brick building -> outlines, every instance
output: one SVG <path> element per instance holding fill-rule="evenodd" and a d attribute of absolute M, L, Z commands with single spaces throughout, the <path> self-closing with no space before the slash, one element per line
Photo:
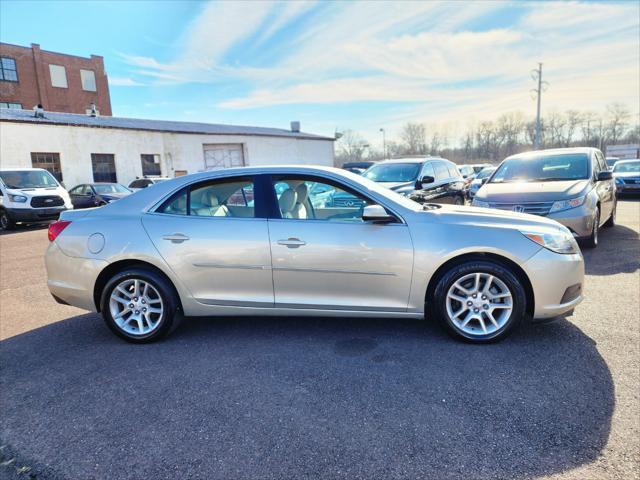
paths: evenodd
<path fill-rule="evenodd" d="M 0 42 L 0 107 L 30 109 L 39 104 L 47 111 L 84 114 L 93 102 L 101 115 L 111 116 L 112 114 L 107 75 L 104 68 L 103 57 L 94 55 L 88 58 L 40 50 L 39 44 L 32 44 L 30 48 Z"/>

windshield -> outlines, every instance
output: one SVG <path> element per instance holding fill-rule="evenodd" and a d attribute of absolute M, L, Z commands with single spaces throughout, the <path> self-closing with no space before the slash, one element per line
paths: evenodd
<path fill-rule="evenodd" d="M 121 193 L 130 193 L 131 191 L 125 187 L 119 184 L 94 184 L 93 187 L 97 194 Z"/>
<path fill-rule="evenodd" d="M 640 160 L 632 162 L 615 163 L 617 164 L 613 167 L 613 172 L 618 173 L 635 173 L 640 174 Z"/>
<path fill-rule="evenodd" d="M 583 179 L 588 179 L 590 174 L 589 169 L 589 159 L 587 154 L 560 154 L 556 155 L 531 156 L 514 158 L 505 160 L 498 168 L 490 182 L 494 183 L 513 182 L 530 182 L 563 181 Z"/>
<path fill-rule="evenodd" d="M 482 170 L 477 174 L 476 179 L 483 179 L 488 177 L 497 169 L 493 168 L 486 168 Z"/>
<path fill-rule="evenodd" d="M 416 180 L 422 164 L 418 163 L 389 163 L 387 164 L 380 164 L 370 167 L 362 176 L 376 182 L 408 182 Z"/>
<path fill-rule="evenodd" d="M 57 188 L 59 185 L 55 178 L 46 170 L 25 170 L 21 171 L 4 171 L 0 172 L 0 177 L 6 186 L 8 188 L 17 189 L 40 188 Z"/>

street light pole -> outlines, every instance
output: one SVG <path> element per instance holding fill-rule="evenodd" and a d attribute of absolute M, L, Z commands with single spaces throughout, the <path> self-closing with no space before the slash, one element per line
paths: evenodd
<path fill-rule="evenodd" d="M 380 128 L 380 132 L 382 132 L 383 140 L 383 156 L 385 160 L 387 159 L 386 144 L 386 133 L 384 128 Z"/>

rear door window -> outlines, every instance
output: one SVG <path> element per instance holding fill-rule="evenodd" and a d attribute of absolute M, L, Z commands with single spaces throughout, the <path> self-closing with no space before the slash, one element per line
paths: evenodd
<path fill-rule="evenodd" d="M 232 178 L 223 180 L 201 182 L 184 188 L 164 202 L 155 212 L 159 213 L 205 217 L 255 218 L 255 210 L 254 185 L 252 178 Z"/>

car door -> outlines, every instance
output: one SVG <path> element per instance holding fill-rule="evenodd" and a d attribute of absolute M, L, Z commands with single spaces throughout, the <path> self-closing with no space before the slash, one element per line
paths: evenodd
<path fill-rule="evenodd" d="M 604 157 L 600 152 L 596 152 L 593 161 L 595 173 L 594 181 L 596 182 L 595 186 L 601 207 L 601 222 L 606 221 L 610 216 L 613 210 L 615 199 L 615 180 L 613 179 L 597 181 L 597 177 L 600 172 L 605 172 L 609 170 Z"/>
<path fill-rule="evenodd" d="M 160 254 L 173 271 L 179 276 L 196 300 L 207 305 L 272 307 L 274 301 L 268 228 L 266 216 L 262 209 L 264 205 L 254 187 L 254 177 L 232 177 L 219 180 L 200 181 L 184 188 L 168 199 L 154 211 L 143 216 L 143 225 Z"/>
<path fill-rule="evenodd" d="M 268 219 L 271 245 L 275 307 L 288 308 L 394 311 L 406 311 L 410 291 L 413 260 L 413 247 L 408 228 L 399 217 L 397 222 L 386 224 L 375 224 L 364 221 L 362 215 L 365 205 L 374 203 L 370 198 L 335 180 L 305 175 L 286 175 L 272 178 L 272 198 L 279 203 L 274 210 L 275 218 Z M 337 205 L 333 202 L 325 204 L 314 196 L 326 193 L 328 185 L 342 199 L 351 194 L 352 202 L 344 201 Z"/>
<path fill-rule="evenodd" d="M 447 167 L 445 163 L 440 161 L 434 161 L 433 164 L 435 173 L 434 194 L 432 201 L 436 203 L 453 203 L 449 196 L 447 188 L 449 175 Z"/>
<path fill-rule="evenodd" d="M 92 200 L 91 196 L 88 193 L 88 185 L 83 184 L 75 187 L 69 191 L 69 193 L 74 209 L 80 209 L 94 207 L 95 205 Z"/>

